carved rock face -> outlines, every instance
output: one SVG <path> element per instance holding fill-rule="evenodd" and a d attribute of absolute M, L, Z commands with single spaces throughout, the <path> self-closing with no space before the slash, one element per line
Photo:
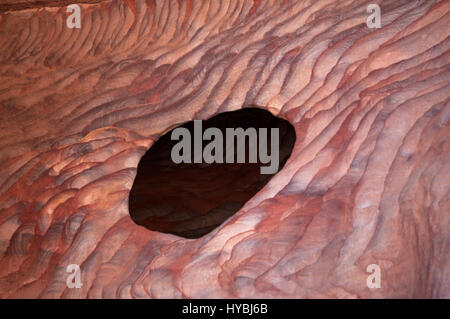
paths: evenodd
<path fill-rule="evenodd" d="M 26 10 L 10 1 L 4 2 L 0 19 L 0 297 L 94 298 L 223 297 L 367 298 L 380 297 L 449 297 L 449 145 L 450 1 L 380 1 L 382 28 L 373 30 L 366 25 L 368 3 L 361 1 L 157 1 L 107 1 L 82 5 L 82 28 L 67 29 L 65 7 L 34 7 L 33 0 Z M 216 230 L 198 239 L 188 239 L 138 226 L 129 215 L 128 200 L 141 156 L 164 134 L 183 123 L 241 109 L 251 104 L 292 123 L 297 137 L 292 153 L 281 171 Z M 83 287 L 68 289 L 66 266 L 80 264 Z M 373 263 L 381 268 L 381 288 L 367 288 L 367 267 Z"/>

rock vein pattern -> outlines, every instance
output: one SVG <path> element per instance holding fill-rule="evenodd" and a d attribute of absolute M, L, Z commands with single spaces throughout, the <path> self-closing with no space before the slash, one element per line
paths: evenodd
<path fill-rule="evenodd" d="M 271 0 L 136 0 L 96 1 L 81 4 L 81 29 L 66 27 L 66 2 L 0 0 L 0 298 L 399 298 L 450 298 L 449 226 L 450 140 L 450 0 L 410 0 L 315 0 L 293 1 Z M 128 209 L 128 198 L 139 160 L 160 135 L 189 120 L 207 119 L 222 112 L 237 110 L 250 105 L 265 109 L 295 126 L 296 143 L 286 165 L 271 181 L 236 213 L 215 230 L 196 240 L 148 230 L 132 222 Z M 375 1 L 381 7 L 381 28 L 367 27 L 368 5 Z M 67 265 L 80 265 L 82 288 L 67 288 Z M 381 270 L 381 288 L 367 288 L 367 265 L 378 264 Z"/>

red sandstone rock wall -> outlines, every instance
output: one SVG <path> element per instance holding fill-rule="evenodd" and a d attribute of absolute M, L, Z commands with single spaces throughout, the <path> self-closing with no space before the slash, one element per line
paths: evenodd
<path fill-rule="evenodd" d="M 450 129 L 449 123 L 450 1 L 372 1 L 381 5 L 382 29 L 371 29 L 366 26 L 368 1 L 350 0 L 339 1 L 147 0 L 107 1 L 82 5 L 82 27 L 76 30 L 65 27 L 66 9 L 52 2 L 38 6 L 32 1 L 14 2 L 1 0 L 0 33 L 0 298 L 46 298 L 271 297 L 307 298 L 450 297 L 449 233 Z M 210 235 L 191 240 L 148 230 L 133 223 L 128 212 L 128 196 L 140 157 L 161 134 L 187 120 L 208 118 L 218 113 L 238 109 L 252 103 L 290 121 L 295 126 L 297 139 L 292 155 L 281 172 L 238 212 Z M 68 289 L 66 266 L 73 263 L 81 266 L 82 289 Z M 368 264 L 378 264 L 381 269 L 381 289 L 369 289 L 366 285 Z"/>

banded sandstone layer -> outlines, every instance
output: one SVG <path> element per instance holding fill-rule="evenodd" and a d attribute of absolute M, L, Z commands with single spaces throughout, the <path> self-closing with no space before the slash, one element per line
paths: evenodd
<path fill-rule="evenodd" d="M 345 0 L 296 1 L 192 0 L 103 1 L 82 5 L 82 28 L 67 29 L 65 7 L 58 7 L 56 1 L 1 1 L 0 30 L 0 298 L 58 298 L 259 297 L 334 298 L 422 297 L 449 298 L 449 186 L 450 176 L 449 145 L 450 1 L 373 1 Z M 211 233 L 198 239 L 186 239 L 145 229 L 133 222 L 128 213 L 128 197 L 140 158 L 161 135 L 184 122 L 246 107 L 253 104 L 289 121 L 296 129 L 296 144 L 283 169 L 237 213 Z M 66 288 L 66 265 L 80 264 L 83 287 L 79 289 Z M 366 7 L 373 2 L 381 5 L 382 29 L 368 29 Z M 369 289 L 366 285 L 368 264 L 381 266 L 381 289 Z"/>

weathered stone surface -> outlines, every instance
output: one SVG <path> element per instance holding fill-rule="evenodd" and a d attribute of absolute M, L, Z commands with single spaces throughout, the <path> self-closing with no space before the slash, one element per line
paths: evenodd
<path fill-rule="evenodd" d="M 449 120 L 450 1 L 378 1 L 382 11 L 382 29 L 371 29 L 366 26 L 368 2 L 356 0 L 340 1 L 146 0 L 108 1 L 82 5 L 82 29 L 67 29 L 65 7 L 44 6 L 22 9 L 9 0 L 1 1 L 0 30 L 0 297 L 59 298 L 258 297 L 336 298 L 421 297 L 450 298 L 449 231 L 450 131 Z M 236 214 L 210 234 L 198 239 L 187 239 L 148 230 L 134 223 L 128 213 L 128 197 L 140 158 L 159 136 L 187 120 L 206 119 L 221 112 L 239 109 L 247 105 L 256 105 L 292 122 L 296 130 L 296 145 L 284 168 Z M 66 265 L 81 265 L 83 288 L 67 289 Z M 370 263 L 381 266 L 381 289 L 366 288 L 366 268 Z"/>

